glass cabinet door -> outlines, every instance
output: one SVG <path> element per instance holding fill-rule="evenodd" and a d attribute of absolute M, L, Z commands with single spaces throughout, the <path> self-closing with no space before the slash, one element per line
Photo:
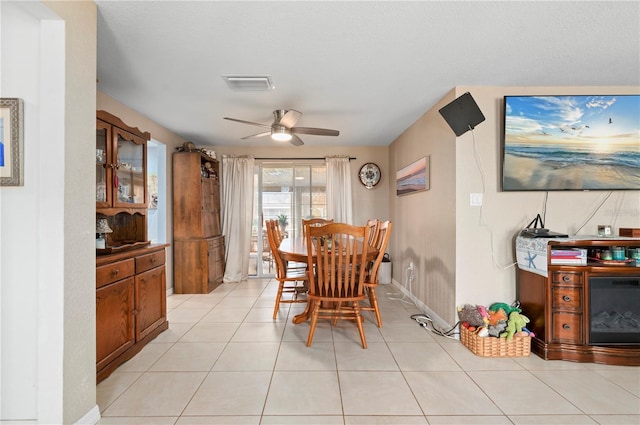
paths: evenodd
<path fill-rule="evenodd" d="M 115 195 L 114 206 L 121 207 L 146 207 L 146 175 L 144 166 L 146 162 L 146 144 L 144 140 L 123 130 L 113 128 L 115 145 L 114 154 L 116 155 L 114 163 L 115 167 L 114 187 L 116 190 Z"/>
<path fill-rule="evenodd" d="M 111 192 L 108 187 L 108 182 L 110 182 L 111 169 L 109 159 L 107 156 L 110 151 L 109 146 L 111 138 L 111 126 L 97 120 L 96 129 L 96 207 L 107 207 L 111 205 Z"/>

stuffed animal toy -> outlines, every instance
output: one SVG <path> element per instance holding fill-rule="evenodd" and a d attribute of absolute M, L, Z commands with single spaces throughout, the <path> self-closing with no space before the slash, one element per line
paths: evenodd
<path fill-rule="evenodd" d="M 489 325 L 488 330 L 488 334 L 491 336 L 496 337 L 500 337 L 501 333 L 505 330 L 507 326 L 507 322 L 505 320 L 501 320 L 494 325 Z"/>
<path fill-rule="evenodd" d="M 489 314 L 485 306 L 479 305 L 477 307 L 478 312 L 481 314 L 483 322 L 483 326 L 487 326 L 489 323 Z"/>
<path fill-rule="evenodd" d="M 522 330 L 530 320 L 525 316 L 516 311 L 512 311 L 509 315 L 509 319 L 507 323 L 507 326 L 504 332 L 500 334 L 500 337 L 503 337 L 507 339 L 507 341 L 511 340 L 516 333 L 522 331 Z"/>
<path fill-rule="evenodd" d="M 508 319 L 508 317 L 504 309 L 500 308 L 494 311 L 489 311 L 489 326 L 493 326 L 497 325 L 500 321 L 504 321 L 506 323 Z"/>
<path fill-rule="evenodd" d="M 462 307 L 458 307 L 458 314 L 459 318 L 462 322 L 466 322 L 470 325 L 476 327 L 484 325 L 484 321 L 482 315 L 478 309 L 478 306 L 474 305 L 466 304 Z"/>
<path fill-rule="evenodd" d="M 519 313 L 523 311 L 520 308 L 516 306 L 512 306 L 505 303 L 493 303 L 489 308 L 489 312 L 494 312 L 500 310 L 498 309 L 503 309 L 508 316 L 511 312 L 516 311 Z"/>

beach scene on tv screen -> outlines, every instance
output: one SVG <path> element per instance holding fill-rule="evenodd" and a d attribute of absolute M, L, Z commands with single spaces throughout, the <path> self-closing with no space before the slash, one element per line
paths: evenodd
<path fill-rule="evenodd" d="M 619 189 L 640 190 L 640 95 L 619 95 L 615 96 L 505 96 L 505 106 L 503 172 L 503 190 L 614 190 Z"/>

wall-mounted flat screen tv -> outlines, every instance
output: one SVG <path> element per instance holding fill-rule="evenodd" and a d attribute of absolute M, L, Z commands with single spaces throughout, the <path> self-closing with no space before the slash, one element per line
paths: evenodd
<path fill-rule="evenodd" d="M 640 95 L 599 95 L 587 96 L 554 95 L 550 96 L 504 96 L 504 139 L 502 157 L 502 191 L 619 190 L 640 190 Z"/>

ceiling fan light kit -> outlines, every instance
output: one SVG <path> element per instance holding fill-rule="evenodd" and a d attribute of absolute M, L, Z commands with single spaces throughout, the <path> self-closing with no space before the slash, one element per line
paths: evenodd
<path fill-rule="evenodd" d="M 228 117 L 223 118 L 228 120 L 271 129 L 269 131 L 263 132 L 243 137 L 242 139 L 256 138 L 270 135 L 273 140 L 280 141 L 287 141 L 296 146 L 304 145 L 303 141 L 295 134 L 305 134 L 327 136 L 339 136 L 339 131 L 330 129 L 306 127 L 295 127 L 295 125 L 302 116 L 301 112 L 294 110 L 277 109 L 273 111 L 274 119 L 272 124 L 265 124 Z"/>
<path fill-rule="evenodd" d="M 286 127 L 279 125 L 274 125 L 271 129 L 271 137 L 273 140 L 287 142 L 291 140 L 292 136 L 290 132 Z"/>

